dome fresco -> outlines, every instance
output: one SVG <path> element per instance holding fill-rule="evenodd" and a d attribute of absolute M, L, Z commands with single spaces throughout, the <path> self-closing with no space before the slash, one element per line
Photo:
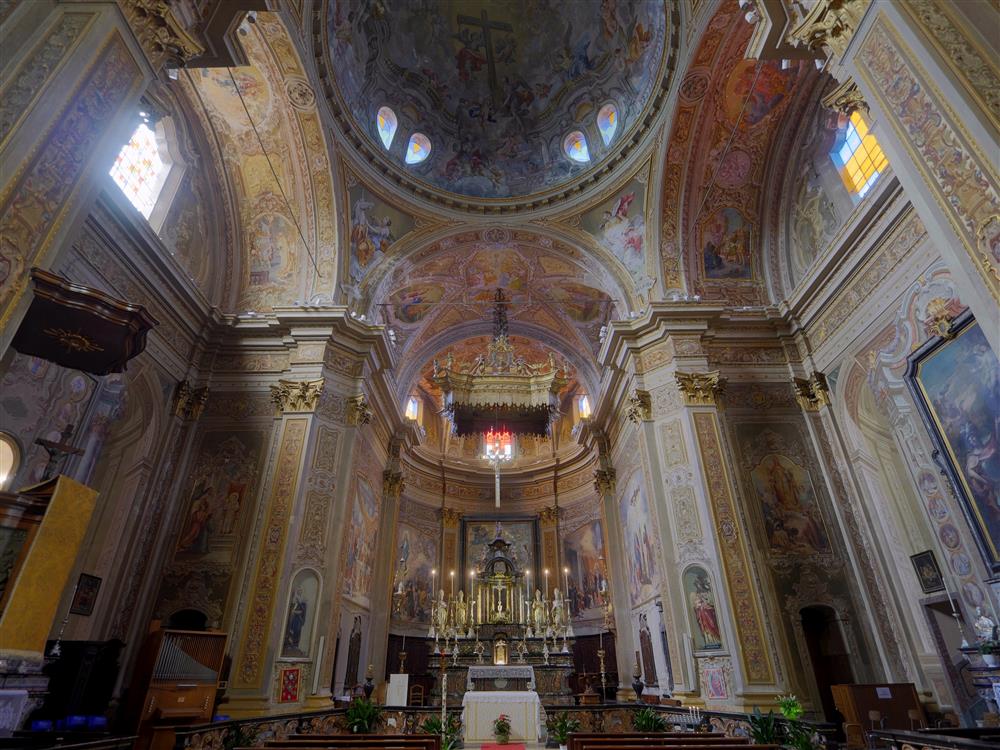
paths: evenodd
<path fill-rule="evenodd" d="M 392 4 L 376 0 L 329 0 L 326 9 L 328 63 L 342 126 L 363 131 L 378 148 L 371 151 L 410 177 L 446 192 L 477 199 L 517 198 L 559 188 L 612 156 L 655 94 L 665 69 L 669 14 L 664 0 L 642 0 L 627 3 L 596 0 L 513 0 L 482 2 L 471 0 L 426 0 Z M 381 147 L 378 112 L 386 106 L 397 116 L 399 133 L 388 150 Z M 420 163 L 407 164 L 406 145 L 415 131 L 426 135 L 431 145 L 430 155 Z M 589 148 L 589 161 L 571 161 L 563 146 L 568 133 L 583 131 Z M 615 135 L 607 145 L 602 138 L 597 113 L 613 102 L 617 119 Z"/>

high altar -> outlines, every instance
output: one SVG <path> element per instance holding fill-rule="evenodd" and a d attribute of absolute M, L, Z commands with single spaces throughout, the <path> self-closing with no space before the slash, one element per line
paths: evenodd
<path fill-rule="evenodd" d="M 535 704 L 540 715 L 540 701 L 548 704 L 571 705 L 573 701 L 568 678 L 573 669 L 573 637 L 568 608 L 560 590 L 531 589 L 531 571 L 520 569 L 511 553 L 511 544 L 504 539 L 502 527 L 498 521 L 495 537 L 486 547 L 477 570 L 472 573 L 469 598 L 461 591 L 446 601 L 443 590 L 435 603 L 430 635 L 434 640 L 434 653 L 438 658 L 442 675 L 434 695 L 440 701 L 443 683 L 448 705 L 494 703 L 508 705 L 504 712 L 515 718 L 515 705 L 520 714 L 531 715 L 532 709 L 524 704 Z"/>

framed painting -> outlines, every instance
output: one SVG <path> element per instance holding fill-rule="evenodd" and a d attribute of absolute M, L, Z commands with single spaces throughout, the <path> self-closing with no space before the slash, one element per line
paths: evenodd
<path fill-rule="evenodd" d="M 911 560 L 918 578 L 923 593 L 928 594 L 944 590 L 946 586 L 932 550 L 928 550 L 911 556 Z"/>
<path fill-rule="evenodd" d="M 77 615 L 89 616 L 92 614 L 97 597 L 99 592 L 102 579 L 92 575 L 81 573 L 77 585 L 71 605 L 70 612 Z"/>
<path fill-rule="evenodd" d="M 1000 363 L 979 325 L 969 312 L 957 318 L 945 335 L 933 338 L 910 356 L 906 379 L 936 448 L 942 467 L 951 480 L 982 555 L 991 571 L 1000 573 L 1000 393 Z"/>
<path fill-rule="evenodd" d="M 534 518 L 518 518 L 476 517 L 462 520 L 463 561 L 462 580 L 473 570 L 478 570 L 485 557 L 488 544 L 494 540 L 499 525 L 504 539 L 512 545 L 511 551 L 516 566 L 521 570 L 531 570 L 534 581 L 539 581 L 537 566 L 538 557 L 536 523 Z M 558 584 L 553 578 L 553 587 Z"/>

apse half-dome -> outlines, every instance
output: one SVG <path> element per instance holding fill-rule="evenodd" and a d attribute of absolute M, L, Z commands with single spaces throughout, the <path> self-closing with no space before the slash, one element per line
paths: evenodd
<path fill-rule="evenodd" d="M 324 6 L 326 37 L 322 52 L 328 75 L 327 93 L 341 127 L 368 159 L 382 160 L 396 179 L 431 194 L 438 193 L 476 200 L 514 200 L 556 192 L 621 157 L 648 109 L 661 103 L 669 64 L 671 9 L 665 0 L 608 3 L 601 0 L 492 0 L 439 0 L 433 3 L 388 3 L 383 0 L 326 0 Z M 379 114 L 385 107 L 395 113 L 402 136 L 385 149 Z M 415 164 L 406 147 L 413 133 L 424 134 L 430 143 L 430 155 Z M 571 159 L 564 145 L 575 132 L 583 133 L 590 159 Z M 613 136 L 606 141 L 607 126 L 598 121 L 611 102 L 616 120 Z"/>

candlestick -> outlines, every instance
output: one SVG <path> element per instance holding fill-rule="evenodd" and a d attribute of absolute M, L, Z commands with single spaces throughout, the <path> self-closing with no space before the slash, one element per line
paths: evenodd
<path fill-rule="evenodd" d="M 545 600 L 548 601 L 549 597 L 549 585 L 548 583 L 549 571 L 547 568 L 544 570 L 545 582 Z"/>
<path fill-rule="evenodd" d="M 451 583 L 451 597 L 454 598 L 455 593 L 454 586 L 454 582 L 455 572 L 456 571 L 452 570 L 449 575 L 450 575 Z"/>

